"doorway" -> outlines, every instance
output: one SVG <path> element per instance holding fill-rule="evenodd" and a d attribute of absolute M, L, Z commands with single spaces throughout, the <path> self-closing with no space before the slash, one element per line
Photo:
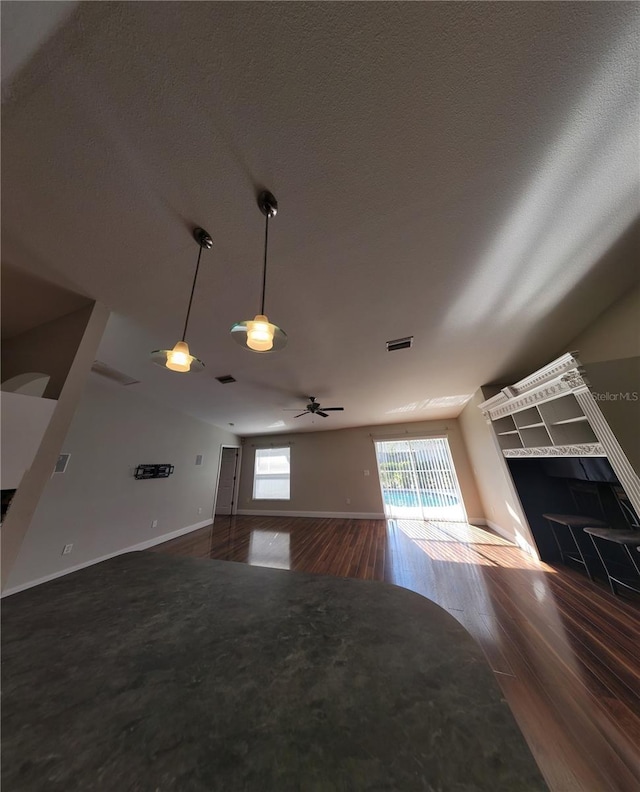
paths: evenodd
<path fill-rule="evenodd" d="M 215 515 L 230 515 L 234 513 L 235 502 L 237 486 L 239 451 L 239 447 L 222 446 L 218 482 L 215 504 Z"/>
<path fill-rule="evenodd" d="M 386 518 L 397 518 L 459 522 L 467 521 L 456 473 L 446 437 L 394 441 L 375 441 L 380 482 Z"/>

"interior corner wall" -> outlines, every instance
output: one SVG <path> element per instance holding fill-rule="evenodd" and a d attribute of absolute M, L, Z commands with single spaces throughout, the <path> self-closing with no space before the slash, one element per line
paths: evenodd
<path fill-rule="evenodd" d="M 567 346 L 566 351 L 576 351 L 578 358 L 584 367 L 586 379 L 602 413 L 636 473 L 640 476 L 640 283 L 601 314 Z"/>
<path fill-rule="evenodd" d="M 465 407 L 458 419 L 488 524 L 498 532 L 535 556 L 537 555 L 533 538 L 509 473 L 494 436 L 492 428 L 486 420 L 478 406 L 489 396 L 479 389 Z"/>
<path fill-rule="evenodd" d="M 109 310 L 103 305 L 97 302 L 74 313 L 81 317 L 80 326 L 82 331 L 79 338 L 74 335 L 72 361 L 44 434 L 29 468 L 23 475 L 3 524 L 1 537 L 2 551 L 2 587 L 4 591 L 41 497 L 50 478 L 62 444 L 70 426 L 109 316 Z"/>
<path fill-rule="evenodd" d="M 384 512 L 377 469 L 374 439 L 400 439 L 404 437 L 433 436 L 447 435 L 468 518 L 483 521 L 484 515 L 458 423 L 456 419 L 445 421 L 428 421 L 291 434 L 266 435 L 246 438 L 243 445 L 238 505 L 238 514 L 278 514 L 287 515 L 368 518 L 383 518 Z M 253 500 L 253 478 L 256 447 L 278 446 L 279 444 L 291 446 L 291 497 L 289 501 Z"/>
<path fill-rule="evenodd" d="M 131 390 L 91 374 L 60 452 L 71 454 L 66 472 L 51 476 L 43 493 L 8 581 L 6 594 L 139 546 L 151 546 L 166 538 L 210 523 L 212 518 L 221 444 L 240 445 L 236 435 L 159 404 Z M 141 463 L 169 463 L 175 465 L 175 472 L 166 479 L 135 480 L 134 468 Z M 62 556 L 62 549 L 69 544 L 73 545 L 72 554 Z M 197 454 L 203 455 L 202 465 L 196 465 Z"/>
<path fill-rule="evenodd" d="M 640 356 L 640 283 L 602 313 L 576 337 L 558 353 L 577 351 L 580 362 L 584 364 L 591 364 L 614 360 L 631 358 Z"/>
<path fill-rule="evenodd" d="M 43 395 L 46 398 L 58 399 L 62 391 L 93 308 L 93 304 L 41 325 L 11 338 L 2 340 L 1 350 L 2 380 L 5 381 L 20 374 L 34 372 L 48 374 L 50 378 Z"/>

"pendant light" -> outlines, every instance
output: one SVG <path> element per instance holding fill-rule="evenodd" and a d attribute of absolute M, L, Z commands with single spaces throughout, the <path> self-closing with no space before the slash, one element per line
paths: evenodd
<path fill-rule="evenodd" d="M 213 241 L 210 235 L 201 228 L 196 228 L 192 234 L 199 246 L 197 262 L 182 337 L 171 350 L 157 350 L 151 353 L 151 359 L 153 363 L 179 373 L 196 373 L 204 369 L 204 364 L 201 360 L 191 355 L 187 344 L 185 340 L 193 297 L 200 264 L 200 260 L 203 249 L 212 249 Z"/>
<path fill-rule="evenodd" d="M 253 320 L 247 320 L 234 324 L 230 331 L 233 339 L 242 346 L 254 352 L 265 353 L 283 348 L 287 342 L 287 335 L 282 329 L 270 322 L 265 314 L 265 300 L 267 261 L 269 219 L 277 214 L 278 205 L 274 196 L 269 191 L 262 191 L 258 197 L 258 206 L 266 219 L 263 270 L 262 297 L 260 313 L 255 316 Z"/>

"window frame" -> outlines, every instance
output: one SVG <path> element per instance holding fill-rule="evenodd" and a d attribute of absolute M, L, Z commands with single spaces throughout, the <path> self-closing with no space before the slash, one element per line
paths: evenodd
<path fill-rule="evenodd" d="M 291 499 L 291 447 L 287 445 L 280 446 L 259 448 L 255 448 L 252 490 L 252 501 L 272 501 L 289 502 Z M 258 459 L 260 452 L 266 451 L 275 456 L 274 452 L 285 452 L 289 463 L 289 468 L 287 480 L 288 488 L 288 493 L 287 497 L 256 497 L 256 485 L 260 480 L 277 479 L 284 479 L 284 474 L 280 473 L 266 474 L 262 474 L 258 473 Z"/>

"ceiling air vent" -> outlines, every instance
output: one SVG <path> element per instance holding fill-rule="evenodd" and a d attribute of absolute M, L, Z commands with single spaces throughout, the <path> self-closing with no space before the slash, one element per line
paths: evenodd
<path fill-rule="evenodd" d="M 125 386 L 136 384 L 141 381 L 134 379 L 98 360 L 94 360 L 91 370 L 95 373 L 119 384 Z"/>
<path fill-rule="evenodd" d="M 402 349 L 411 348 L 413 341 L 413 335 L 408 337 L 402 338 L 386 342 L 387 351 L 396 351 Z"/>
<path fill-rule="evenodd" d="M 216 377 L 217 381 L 218 381 L 222 384 L 229 384 L 235 382 L 236 382 L 236 380 L 233 376 L 229 375 L 223 375 L 225 376 Z"/>

